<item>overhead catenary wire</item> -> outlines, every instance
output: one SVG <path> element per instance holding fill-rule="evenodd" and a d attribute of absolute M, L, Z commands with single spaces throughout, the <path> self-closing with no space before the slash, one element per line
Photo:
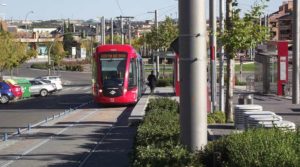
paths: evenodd
<path fill-rule="evenodd" d="M 123 11 L 118 0 L 115 0 L 119 9 L 121 13 L 121 15 L 123 15 Z"/>

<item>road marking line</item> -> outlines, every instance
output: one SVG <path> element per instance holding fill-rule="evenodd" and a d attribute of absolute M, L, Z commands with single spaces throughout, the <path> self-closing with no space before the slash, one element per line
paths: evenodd
<path fill-rule="evenodd" d="M 85 119 L 89 116 L 95 113 L 96 112 L 98 111 L 96 110 L 83 117 L 74 123 L 63 129 L 54 135 L 53 135 L 42 141 L 33 147 L 27 150 L 20 155 L 14 158 L 16 159 L 12 160 L 11 160 L 6 163 L 1 164 L 1 167 L 6 167 L 10 165 L 15 162 L 15 161 L 20 159 L 24 156 L 28 154 L 36 149 L 50 141 L 50 140 L 54 138 L 54 136 L 60 135 L 61 134 L 70 128 L 76 125 L 76 123 L 77 123 Z"/>
<path fill-rule="evenodd" d="M 81 167 L 85 166 L 85 164 L 89 159 L 92 155 L 92 154 L 96 152 L 96 148 L 97 149 L 99 145 L 101 145 L 106 138 L 107 136 L 111 135 L 111 131 L 115 128 L 119 120 L 120 119 L 122 119 L 123 116 L 122 115 L 123 112 L 126 112 L 127 108 L 126 108 L 122 111 L 121 116 L 121 117 L 122 118 L 117 118 L 115 123 L 113 123 L 109 129 L 104 135 L 101 139 L 102 140 L 97 141 L 95 147 L 91 149 L 88 155 L 81 161 L 80 160 L 80 165 L 77 167 Z"/>

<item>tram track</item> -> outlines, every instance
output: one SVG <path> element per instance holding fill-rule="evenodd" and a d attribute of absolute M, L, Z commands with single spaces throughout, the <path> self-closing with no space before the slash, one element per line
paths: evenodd
<path fill-rule="evenodd" d="M 95 153 L 97 149 L 102 143 L 111 133 L 114 128 L 119 124 L 120 124 L 120 120 L 121 121 L 125 118 L 127 117 L 128 119 L 129 114 L 127 113 L 130 113 L 133 109 L 133 107 L 127 107 L 122 114 L 118 117 L 118 121 L 111 126 L 105 134 L 105 135 L 98 140 L 94 148 L 92 148 L 86 157 L 81 161 L 80 160 L 80 165 L 77 166 L 80 167 L 84 167 L 87 163 L 91 156 Z"/>
<path fill-rule="evenodd" d="M 17 153 L 6 154 L 11 156 L 4 158 L 5 156 L 5 153 L 0 154 L 0 167 L 8 166 L 24 159 L 29 158 L 26 156 L 30 156 L 30 154 L 35 154 L 35 152 L 40 152 L 41 148 L 45 153 L 48 151 L 43 149 L 47 148 L 46 145 L 48 145 L 64 136 L 70 136 L 70 135 L 74 129 L 80 129 L 81 126 L 86 126 L 87 122 L 91 122 L 91 126 L 96 126 L 90 129 L 93 130 L 96 128 L 100 128 L 101 124 L 94 125 L 96 121 L 99 116 L 107 117 L 105 114 L 115 112 L 112 116 L 108 117 L 109 121 L 106 122 L 114 122 L 108 129 L 107 124 L 102 125 L 106 130 L 105 134 L 98 134 L 98 141 L 93 143 L 93 147 L 88 150 L 83 154 L 81 153 L 82 157 L 76 161 L 78 166 L 85 166 L 88 162 L 91 157 L 99 147 L 105 139 L 107 139 L 116 126 L 119 124 L 120 120 L 124 120 L 132 110 L 132 107 L 123 108 L 110 107 L 112 108 L 107 108 L 81 109 L 81 111 L 65 116 L 69 117 L 66 122 L 64 117 L 60 120 L 57 121 L 61 124 L 66 124 L 67 126 L 63 128 L 59 129 L 51 135 L 44 138 L 38 142 L 35 142 L 32 146 L 22 150 Z M 43 124 L 39 129 L 39 134 L 42 130 Z M 73 120 L 72 116 L 77 118 L 77 120 Z M 57 123 L 53 123 L 54 128 Z M 83 136 L 88 134 L 82 133 Z M 92 134 L 96 132 L 91 131 Z M 99 122 L 104 122 L 102 121 L 99 120 Z M 29 134 L 32 136 L 33 134 Z M 18 166 L 19 164 L 15 165 Z M 6 160 L 9 159 L 9 161 Z"/>

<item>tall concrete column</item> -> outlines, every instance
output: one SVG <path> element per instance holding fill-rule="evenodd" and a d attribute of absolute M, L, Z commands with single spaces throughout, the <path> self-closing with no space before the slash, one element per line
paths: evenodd
<path fill-rule="evenodd" d="M 111 20 L 111 44 L 114 44 L 114 31 L 113 24 L 114 26 L 113 22 L 114 23 L 112 18 Z"/>
<path fill-rule="evenodd" d="M 131 34 L 131 22 L 132 21 L 128 20 L 128 37 L 129 45 L 131 45 L 131 37 L 132 39 Z"/>
<path fill-rule="evenodd" d="M 205 0 L 179 0 L 179 28 L 180 32 L 179 37 L 179 41 L 180 67 L 180 83 L 181 81 L 180 109 L 181 139 L 182 143 L 187 146 L 191 150 L 198 150 L 204 147 L 207 143 L 207 70 L 207 66 L 206 35 L 205 3 Z"/>
<path fill-rule="evenodd" d="M 224 87 L 224 48 L 221 43 L 220 45 L 220 49 L 219 72 L 219 110 L 221 111 L 225 111 L 225 103 L 224 96 L 225 98 Z M 219 23 L 220 29 L 220 33 L 223 34 L 224 32 L 224 25 L 225 7 L 224 0 L 220 0 L 219 3 L 219 19 L 220 19 Z"/>
<path fill-rule="evenodd" d="M 210 11 L 210 31 L 211 29 L 210 36 L 210 64 L 211 72 L 210 70 L 211 78 L 211 86 L 210 84 L 211 91 L 211 95 L 212 109 L 213 113 L 216 109 L 216 59 L 215 61 L 216 55 L 216 25 L 215 6 L 215 0 L 211 0 L 209 1 Z"/>
<path fill-rule="evenodd" d="M 159 55 L 159 51 L 157 48 L 156 66 L 156 75 L 158 79 L 159 77 L 159 68 L 160 63 L 159 59 L 160 61 Z M 159 35 L 158 32 L 158 13 L 156 9 L 154 13 L 155 13 L 155 25 L 157 33 L 157 35 Z"/>
<path fill-rule="evenodd" d="M 105 35 L 106 37 L 105 30 L 105 19 L 103 16 L 101 19 L 101 29 L 102 43 L 104 46 L 106 44 Z"/>
<path fill-rule="evenodd" d="M 124 44 L 124 35 L 123 22 L 123 17 L 120 18 L 121 26 L 121 44 Z"/>
<path fill-rule="evenodd" d="M 300 36 L 299 38 L 300 32 L 299 19 L 300 17 L 299 4 L 298 0 L 294 0 L 293 3 L 294 10 L 293 13 L 293 54 L 293 69 L 292 88 L 292 103 L 294 104 L 298 104 L 300 103 L 299 96 L 299 82 L 300 84 L 299 77 L 299 52 Z"/>

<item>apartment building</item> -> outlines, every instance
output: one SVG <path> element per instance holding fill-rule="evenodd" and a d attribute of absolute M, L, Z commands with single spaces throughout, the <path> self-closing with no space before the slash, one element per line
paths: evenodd
<path fill-rule="evenodd" d="M 289 1 L 284 1 L 282 5 L 279 8 L 279 10 L 269 15 L 268 20 L 269 25 L 271 33 L 271 40 L 291 40 L 292 36 L 292 23 L 293 1 L 291 0 L 287 0 Z"/>

